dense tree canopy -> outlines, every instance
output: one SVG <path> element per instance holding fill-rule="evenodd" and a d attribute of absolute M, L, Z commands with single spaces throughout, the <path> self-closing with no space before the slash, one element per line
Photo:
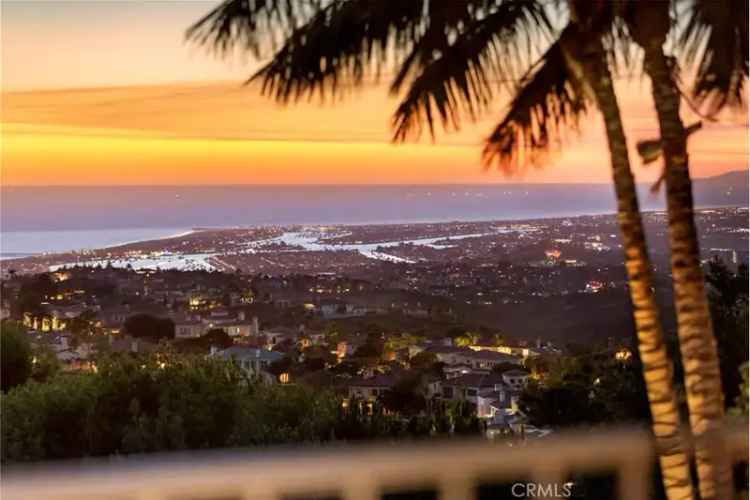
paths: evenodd
<path fill-rule="evenodd" d="M 20 318 L 24 313 L 29 313 L 37 315 L 46 313 L 46 309 L 43 304 L 47 302 L 49 298 L 57 294 L 57 286 L 48 273 L 44 273 L 24 279 L 22 283 L 16 299 L 13 303 L 13 308 L 12 312 L 16 318 Z"/>
<path fill-rule="evenodd" d="M 11 388 L 24 383 L 32 375 L 32 351 L 24 331 L 18 325 L 8 322 L 3 322 L 0 326 L 0 382 L 3 393 Z"/>
<path fill-rule="evenodd" d="M 714 328 L 718 349 L 722 383 L 725 394 L 725 404 L 729 406 L 733 405 L 740 392 L 742 380 L 741 366 L 748 361 L 749 339 L 748 322 L 748 267 L 741 264 L 735 272 L 719 260 L 715 260 L 710 263 L 706 279 L 710 286 L 709 297 Z"/>
<path fill-rule="evenodd" d="M 610 352 L 597 353 L 590 352 L 575 356 L 554 367 L 543 385 L 532 380 L 520 399 L 519 406 L 535 425 L 557 428 L 596 425 L 620 422 L 648 422 L 650 418 L 648 401 L 639 363 L 637 357 L 625 362 L 616 360 Z"/>
<path fill-rule="evenodd" d="M 145 338 L 157 341 L 161 339 L 173 339 L 175 335 L 175 326 L 173 321 L 168 318 L 158 318 L 154 316 L 146 314 L 138 314 L 128 317 L 123 326 L 124 332 L 133 337 L 140 338 Z"/>
<path fill-rule="evenodd" d="M 159 352 L 144 356 L 125 355 L 99 360 L 96 372 L 60 374 L 43 383 L 31 381 L 17 387 L 2 398 L 2 460 L 7 462 L 175 450 L 345 440 L 426 436 L 451 432 L 477 432 L 479 428 L 466 407 L 456 414 L 415 416 L 408 420 L 383 413 L 381 405 L 376 405 L 370 414 L 355 399 L 345 409 L 340 399 L 327 389 L 315 389 L 302 385 L 265 385 L 246 379 L 236 365 L 220 359 Z"/>

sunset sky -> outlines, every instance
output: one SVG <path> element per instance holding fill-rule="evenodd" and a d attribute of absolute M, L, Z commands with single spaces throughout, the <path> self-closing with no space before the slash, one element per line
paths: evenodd
<path fill-rule="evenodd" d="M 552 156 L 541 168 L 530 168 L 511 179 L 494 170 L 485 171 L 480 163 L 481 142 L 501 116 L 508 96 L 499 96 L 496 109 L 474 124 L 466 123 L 458 133 L 440 134 L 433 145 L 426 137 L 417 144 L 390 145 L 390 118 L 397 102 L 382 85 L 372 85 L 336 103 L 307 102 L 284 108 L 260 96 L 257 89 L 240 84 L 255 68 L 253 61 L 222 61 L 184 42 L 184 30 L 217 2 L 179 1 L 40 2 L 2 1 L 2 185 L 193 184 L 466 183 L 517 182 L 608 182 L 610 178 L 606 145 L 599 115 L 591 114 L 579 136 L 569 136 L 564 153 Z M 709 123 L 690 143 L 693 174 L 698 177 L 747 168 L 747 114 L 723 116 L 719 123 Z M 648 79 L 617 82 L 630 143 L 656 136 L 656 123 L 651 109 Z M 658 167 L 642 168 L 632 156 L 638 180 L 654 180 L 658 175 Z"/>

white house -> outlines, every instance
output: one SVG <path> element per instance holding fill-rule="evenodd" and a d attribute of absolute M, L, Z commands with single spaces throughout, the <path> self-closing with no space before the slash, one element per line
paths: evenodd
<path fill-rule="evenodd" d="M 186 320 L 184 321 L 176 322 L 175 327 L 175 338 L 179 339 L 192 338 L 196 338 L 204 335 L 207 331 L 203 322 L 195 320 Z"/>
<path fill-rule="evenodd" d="M 234 361 L 246 374 L 252 377 L 259 377 L 268 382 L 274 382 L 276 378 L 267 371 L 272 362 L 278 361 L 284 358 L 284 354 L 268 350 L 241 346 L 233 346 L 220 351 L 212 349 L 211 356 L 215 356 Z"/>

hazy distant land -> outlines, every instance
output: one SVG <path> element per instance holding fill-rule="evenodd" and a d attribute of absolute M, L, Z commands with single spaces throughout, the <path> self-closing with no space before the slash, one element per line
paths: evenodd
<path fill-rule="evenodd" d="M 255 228 L 268 226 L 402 224 L 423 222 L 470 221 L 478 222 L 549 218 L 613 213 L 615 205 L 612 186 L 608 184 L 501 184 L 497 185 L 369 186 L 269 186 L 157 187 L 2 187 L 1 235 L 0 251 L 4 259 L 40 254 L 100 249 L 132 242 L 149 241 L 186 233 L 196 228 Z M 715 177 L 696 180 L 694 184 L 695 202 L 698 207 L 726 206 L 748 206 L 748 171 L 739 171 Z M 658 210 L 663 208 L 662 196 L 649 193 L 649 186 L 641 186 L 642 210 Z"/>
<path fill-rule="evenodd" d="M 545 252 L 563 249 L 566 256 L 609 264 L 621 262 L 621 244 L 616 219 L 613 213 L 587 216 L 543 218 L 538 219 L 356 225 L 275 225 L 239 228 L 198 228 L 169 237 L 134 242 L 81 251 L 54 253 L 3 260 L 3 271 L 14 270 L 21 273 L 41 272 L 71 265 L 112 266 L 121 268 L 195 270 L 274 274 L 309 273 L 357 273 L 376 268 L 382 264 L 416 264 L 430 262 L 486 262 L 511 261 L 526 262 L 544 258 Z M 699 210 L 696 215 L 702 246 L 707 255 L 721 254 L 732 260 L 746 260 L 748 239 L 748 211 L 746 206 Z M 657 211 L 644 213 L 644 221 L 656 263 L 668 256 L 665 212 Z"/>

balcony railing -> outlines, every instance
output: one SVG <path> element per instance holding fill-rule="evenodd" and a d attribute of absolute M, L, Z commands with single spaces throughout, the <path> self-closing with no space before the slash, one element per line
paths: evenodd
<path fill-rule="evenodd" d="M 349 445 L 243 451 L 186 452 L 68 463 L 5 467 L 2 479 L 2 500 L 62 499 L 149 500 L 219 500 L 329 498 L 348 500 L 376 500 L 385 494 L 408 491 L 433 491 L 439 500 L 465 500 L 476 498 L 478 485 L 521 482 L 522 486 L 512 490 L 514 498 L 563 498 L 566 490 L 529 489 L 528 485 L 563 485 L 571 475 L 614 474 L 618 499 L 641 500 L 649 498 L 654 460 L 653 442 L 646 431 L 629 429 L 586 433 L 562 433 L 522 444 L 471 440 L 432 441 L 373 445 Z M 707 438 L 717 459 L 736 463 L 748 460 L 748 433 L 746 424 L 724 428 Z"/>

